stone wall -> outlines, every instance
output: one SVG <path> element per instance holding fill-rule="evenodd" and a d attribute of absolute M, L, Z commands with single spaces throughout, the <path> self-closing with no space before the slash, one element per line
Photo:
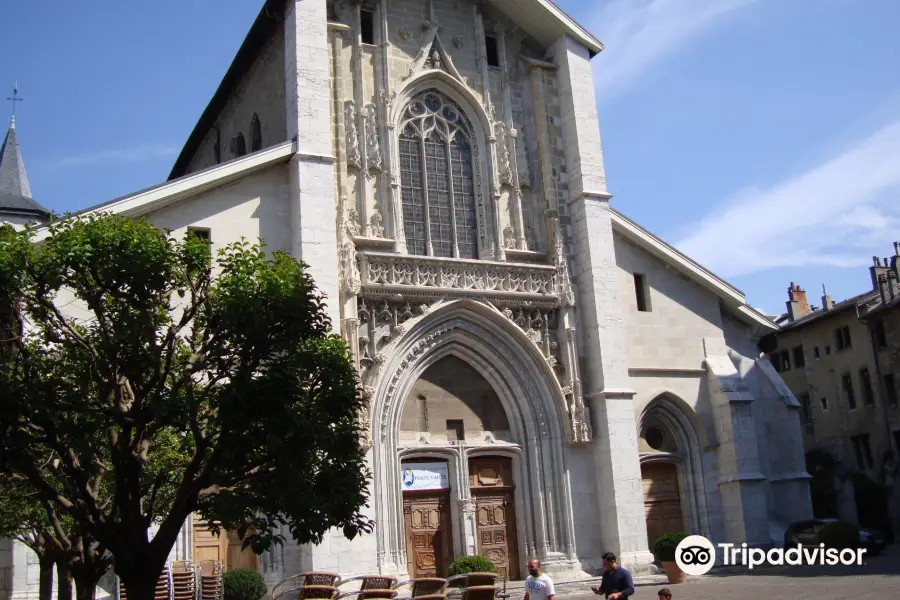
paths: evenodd
<path fill-rule="evenodd" d="M 259 55 L 239 82 L 208 131 L 204 132 L 203 140 L 186 169 L 186 174 L 203 169 L 236 157 L 236 148 L 231 145 L 240 133 L 244 137 L 247 153 L 251 152 L 251 125 L 254 114 L 258 115 L 262 140 L 262 149 L 287 140 L 284 68 L 284 26 L 279 26 L 275 33 L 267 40 Z M 215 144 L 219 143 L 219 161 L 216 160 Z"/>

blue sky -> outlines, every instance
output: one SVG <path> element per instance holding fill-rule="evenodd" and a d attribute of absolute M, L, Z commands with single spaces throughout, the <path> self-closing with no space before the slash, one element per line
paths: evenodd
<path fill-rule="evenodd" d="M 817 305 L 823 282 L 837 300 L 866 290 L 871 256 L 891 254 L 891 241 L 900 240 L 900 41 L 900 1 L 885 0 L 557 0 L 559 4 L 603 41 L 607 49 L 593 60 L 608 182 L 615 206 L 746 292 L 750 303 L 768 312 L 783 312 L 788 282 L 797 281 Z M 159 0 L 150 4 L 96 0 L 86 3 L 37 0 L 1 3 L 0 19 L 4 24 L 4 54 L 0 62 L 2 98 L 17 79 L 23 101 L 17 109 L 19 139 L 35 198 L 56 211 L 75 210 L 164 181 L 177 153 L 215 89 L 261 6 L 259 0 Z"/>

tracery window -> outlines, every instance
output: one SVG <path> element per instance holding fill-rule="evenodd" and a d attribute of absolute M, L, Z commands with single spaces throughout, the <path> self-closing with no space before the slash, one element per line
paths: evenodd
<path fill-rule="evenodd" d="M 473 259 L 477 257 L 477 236 L 475 168 L 477 147 L 473 144 L 471 123 L 454 102 L 435 90 L 429 90 L 414 99 L 406 109 L 399 139 L 402 210 L 407 247 L 409 254 Z"/>

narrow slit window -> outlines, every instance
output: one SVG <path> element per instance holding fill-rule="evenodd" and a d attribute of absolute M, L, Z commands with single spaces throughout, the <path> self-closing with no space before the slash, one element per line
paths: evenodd
<path fill-rule="evenodd" d="M 360 10 L 360 40 L 362 44 L 375 45 L 375 23 L 374 12 L 370 10 Z"/>
<path fill-rule="evenodd" d="M 493 67 L 500 67 L 500 60 L 499 41 L 497 37 L 489 35 L 485 36 L 486 58 L 488 66 Z"/>
<path fill-rule="evenodd" d="M 638 311 L 643 312 L 650 312 L 649 297 L 645 275 L 636 273 L 633 273 L 637 307 Z"/>

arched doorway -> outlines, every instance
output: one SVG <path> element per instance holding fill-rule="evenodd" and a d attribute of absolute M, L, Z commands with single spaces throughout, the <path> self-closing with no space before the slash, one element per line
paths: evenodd
<path fill-rule="evenodd" d="M 664 534 L 685 531 L 694 534 L 709 536 L 705 489 L 703 480 L 702 451 L 696 428 L 688 408 L 683 402 L 669 394 L 662 394 L 651 401 L 643 411 L 639 420 L 639 447 L 648 543 L 652 546 Z"/>
<path fill-rule="evenodd" d="M 404 464 L 410 457 L 447 459 L 454 554 L 460 556 L 495 549 L 498 543 L 506 544 L 506 559 L 492 551 L 499 562 L 507 561 L 510 577 L 522 576 L 514 572 L 519 557 L 534 555 L 561 570 L 575 568 L 578 563 L 574 542 L 574 526 L 563 444 L 566 438 L 566 402 L 557 379 L 536 345 L 494 307 L 469 300 L 451 301 L 404 325 L 407 330 L 382 351 L 387 358 L 372 385 L 373 471 L 379 571 L 403 574 L 411 563 L 408 555 L 412 545 L 404 525 Z M 477 499 L 472 493 L 469 458 L 506 457 L 510 475 L 480 476 L 481 487 L 492 478 L 502 482 L 506 498 L 493 523 L 477 524 Z M 491 545 L 487 544 L 486 526 L 515 528 L 499 535 L 491 528 Z"/>
<path fill-rule="evenodd" d="M 414 452 L 415 458 L 401 458 L 404 524 L 408 574 L 413 577 L 446 577 L 455 546 L 463 553 L 466 521 L 464 513 L 454 519 L 454 499 L 474 509 L 474 550 L 492 561 L 502 577 L 518 578 L 518 542 L 513 459 L 507 456 L 483 454 L 487 447 L 498 442 L 513 444 L 509 421 L 498 396 L 489 382 L 464 360 L 452 354 L 442 358 L 427 368 L 413 385 L 404 403 L 400 417 L 400 454 Z M 447 454 L 430 447 L 451 444 L 458 451 Z"/>

